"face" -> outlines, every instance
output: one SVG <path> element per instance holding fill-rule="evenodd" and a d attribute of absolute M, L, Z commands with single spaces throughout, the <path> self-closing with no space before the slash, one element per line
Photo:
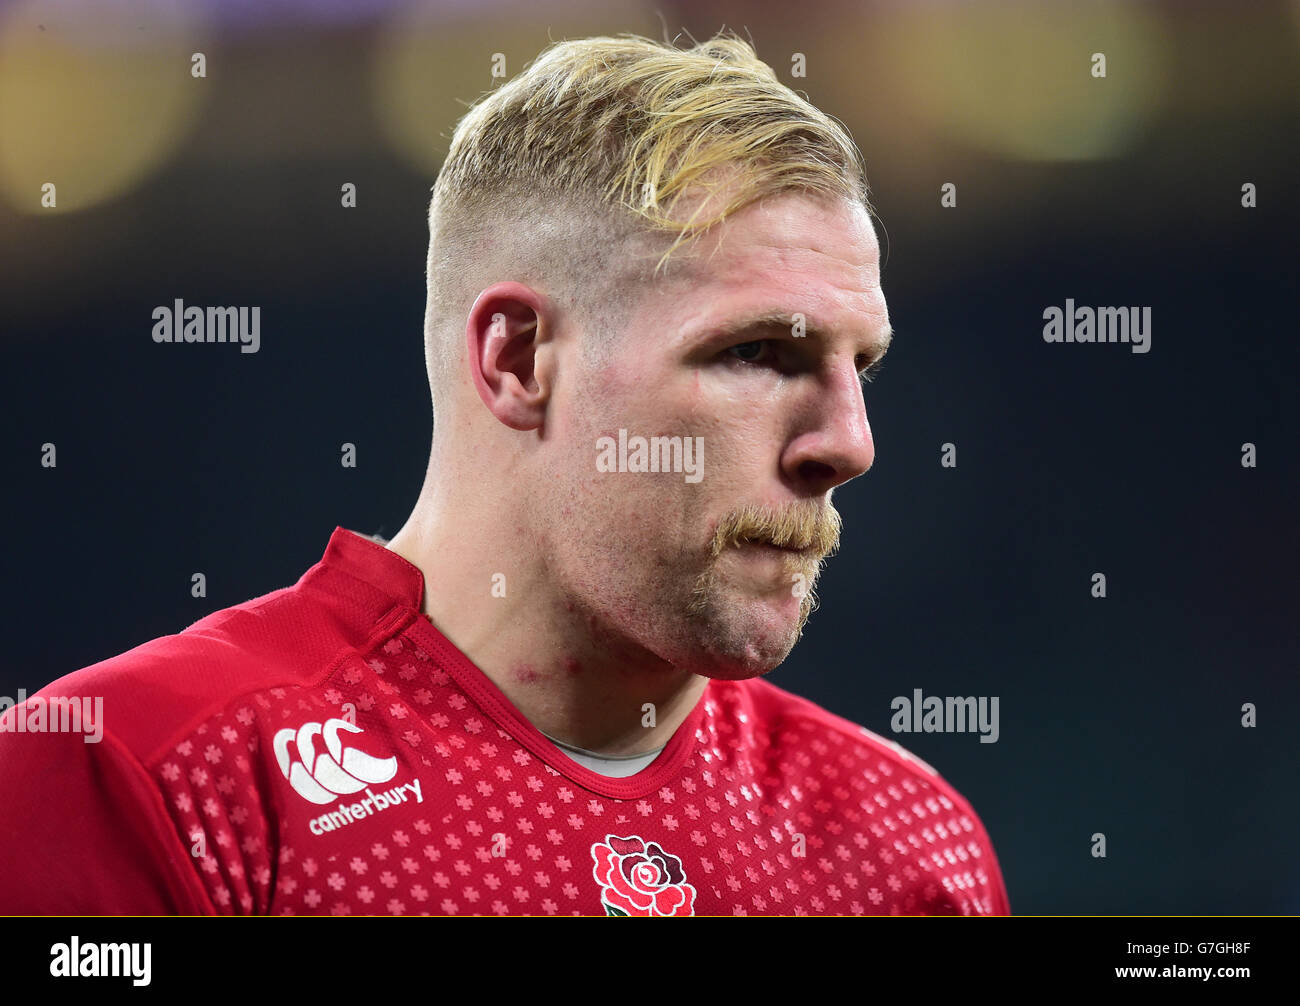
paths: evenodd
<path fill-rule="evenodd" d="M 607 353 L 591 354 L 580 339 L 563 340 L 543 441 L 545 470 L 533 523 L 569 609 L 583 616 L 598 637 L 631 649 L 646 649 L 674 666 L 712 678 L 747 678 L 767 672 L 783 661 L 802 632 L 823 558 L 838 544 L 839 518 L 831 504 L 832 489 L 869 469 L 875 453 L 863 397 L 862 375 L 886 350 L 891 326 L 880 285 L 878 244 L 866 210 L 848 203 L 786 195 L 746 207 L 669 265 L 669 277 L 649 284 L 624 333 Z M 673 273 L 674 262 L 685 253 L 685 270 Z"/>

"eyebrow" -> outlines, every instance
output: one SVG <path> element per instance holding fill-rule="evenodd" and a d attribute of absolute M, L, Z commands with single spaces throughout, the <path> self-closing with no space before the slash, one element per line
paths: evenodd
<path fill-rule="evenodd" d="M 788 333 L 795 328 L 796 320 L 792 313 L 777 310 L 728 320 L 709 328 L 710 338 L 722 338 L 744 334 L 759 329 L 779 329 Z M 895 335 L 894 328 L 890 327 L 873 338 L 870 364 L 879 361 L 887 352 Z M 807 321 L 805 316 L 804 329 L 807 337 L 829 341 L 830 332 Z"/>

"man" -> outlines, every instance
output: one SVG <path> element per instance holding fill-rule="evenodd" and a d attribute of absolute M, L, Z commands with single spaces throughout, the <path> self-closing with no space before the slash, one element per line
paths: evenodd
<path fill-rule="evenodd" d="M 781 84 L 743 41 L 723 36 L 685 51 L 629 36 L 558 43 L 460 122 L 431 200 L 425 349 L 434 405 L 433 447 L 425 484 L 407 524 L 386 544 L 337 527 L 322 560 L 296 583 L 56 682 L 37 698 L 104 696 L 101 744 L 36 730 L 0 732 L 0 839 L 28 865 L 0 878 L 0 909 L 15 912 L 322 914 L 1006 914 L 1010 907 L 993 848 L 974 810 L 930 768 L 892 743 L 761 680 L 789 654 L 813 606 L 818 569 L 839 541 L 831 490 L 871 467 L 874 449 L 859 379 L 883 357 L 891 336 L 861 159 L 843 128 Z"/>

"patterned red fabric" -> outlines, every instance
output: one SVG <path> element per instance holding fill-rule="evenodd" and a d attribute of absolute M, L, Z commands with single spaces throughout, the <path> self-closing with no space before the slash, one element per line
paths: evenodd
<path fill-rule="evenodd" d="M 1009 914 L 1008 897 L 990 839 L 970 805 L 927 765 L 888 741 L 762 680 L 715 681 L 652 765 L 628 779 L 606 778 L 573 762 L 520 715 L 489 679 L 419 614 L 424 584 L 419 569 L 372 541 L 337 527 L 323 558 L 295 585 L 214 614 L 185 629 L 58 680 L 39 696 L 104 696 L 104 739 L 95 745 L 74 734 L 0 732 L 0 861 L 21 866 L 0 871 L 0 912 L 45 914 L 738 915 Z"/>

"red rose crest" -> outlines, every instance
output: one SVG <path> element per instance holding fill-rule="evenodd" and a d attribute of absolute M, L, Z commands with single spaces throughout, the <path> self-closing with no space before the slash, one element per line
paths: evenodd
<path fill-rule="evenodd" d="M 609 834 L 605 840 L 592 845 L 595 880 L 602 886 L 602 904 L 608 916 L 679 917 L 692 916 L 696 892 L 693 886 L 685 882 L 685 876 L 681 860 L 666 852 L 656 843 L 648 843 L 638 836 L 623 838 Z"/>

